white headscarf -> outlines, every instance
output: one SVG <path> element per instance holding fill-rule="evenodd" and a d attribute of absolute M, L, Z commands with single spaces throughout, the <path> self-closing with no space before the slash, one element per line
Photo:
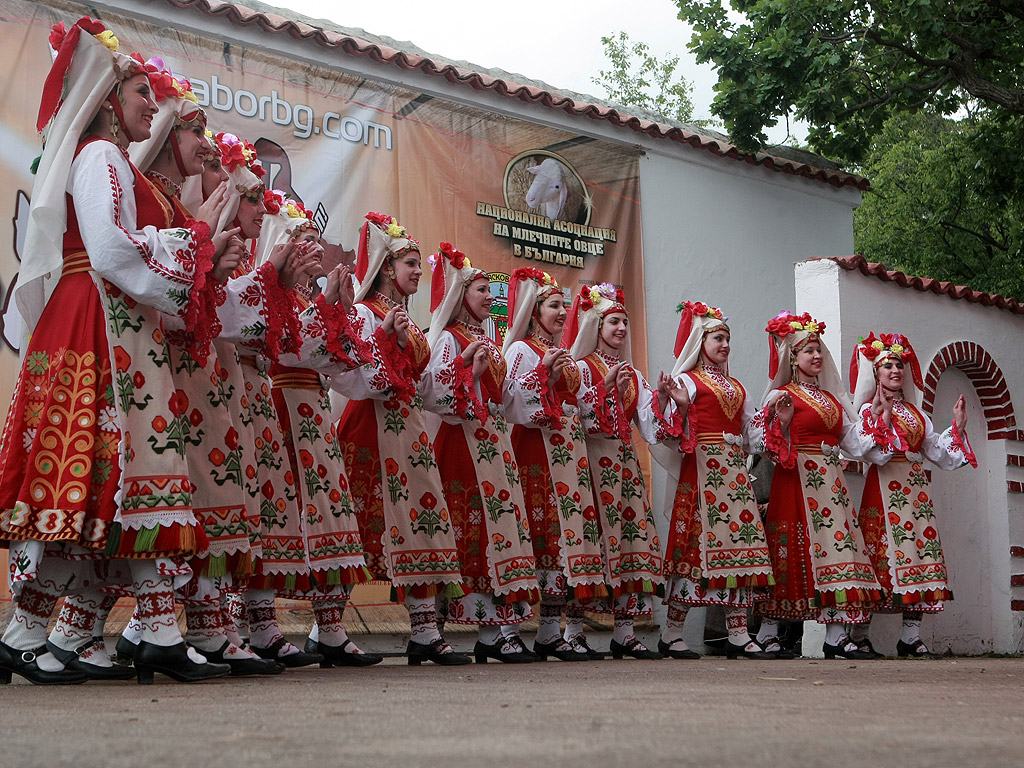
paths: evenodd
<path fill-rule="evenodd" d="M 671 372 L 673 377 L 696 368 L 706 335 L 717 328 L 723 327 L 728 330 L 727 319 L 720 309 L 698 302 L 684 302 L 679 305 L 681 316 L 674 349 L 676 360 Z M 724 371 L 728 376 L 728 363 Z"/>
<path fill-rule="evenodd" d="M 784 310 L 769 322 L 766 330 L 769 334 L 769 344 L 770 350 L 769 373 L 770 382 L 762 399 L 762 403 L 767 403 L 773 392 L 791 382 L 793 378 L 792 364 L 795 353 L 808 341 L 819 340 L 825 330 L 825 324 L 814 320 L 807 312 L 798 316 Z M 831 393 L 841 404 L 849 415 L 853 415 L 852 405 L 846 395 L 839 372 L 827 346 L 821 342 L 821 352 L 823 360 L 822 370 L 818 377 L 818 387 Z"/>
<path fill-rule="evenodd" d="M 252 144 L 232 134 L 221 132 L 215 136 L 223 167 L 229 176 L 228 182 L 231 194 L 219 221 L 217 231 L 221 231 L 228 228 L 237 215 L 241 196 L 248 195 L 262 194 L 264 190 L 262 179 L 264 172 L 258 161 L 256 151 Z"/>
<path fill-rule="evenodd" d="M 356 302 L 363 301 L 370 293 L 373 288 L 376 278 L 387 262 L 411 251 L 419 251 L 419 242 L 412 238 L 402 226 L 390 215 L 371 212 L 366 215 L 366 222 L 361 229 L 354 275 L 359 284 L 355 297 Z"/>
<path fill-rule="evenodd" d="M 908 339 L 900 334 L 881 334 L 877 338 L 873 332 L 866 338 L 862 338 L 856 346 L 851 360 L 850 379 L 854 407 L 858 413 L 864 404 L 873 400 L 877 387 L 877 368 L 888 359 L 900 359 L 909 370 L 910 376 L 905 374 L 902 386 L 903 400 L 919 407 L 923 388 L 920 363 Z"/>
<path fill-rule="evenodd" d="M 441 242 L 439 251 L 430 258 L 433 269 L 431 284 L 431 318 L 428 336 L 428 344 L 433 348 L 446 328 L 458 315 L 462 308 L 466 287 L 481 276 L 487 277 L 485 272 L 472 266 L 470 260 L 465 254 L 446 242 Z"/>
<path fill-rule="evenodd" d="M 207 114 L 198 106 L 197 98 L 193 92 L 189 81 L 176 78 L 169 70 L 165 69 L 163 61 L 158 58 L 152 58 L 146 64 L 160 71 L 150 77 L 159 108 L 152 124 L 150 137 L 144 141 L 133 143 L 129 149 L 129 156 L 133 164 L 142 172 L 148 171 L 154 161 L 168 141 L 174 128 L 185 125 L 193 125 L 198 119 L 205 127 Z"/>
<path fill-rule="evenodd" d="M 507 353 L 513 343 L 528 336 L 531 321 L 536 317 L 539 304 L 555 293 L 562 293 L 557 281 L 549 274 L 533 267 L 525 267 L 514 270 L 511 275 L 508 299 L 508 316 L 511 320 L 505 335 L 502 350 L 503 355 Z"/>
<path fill-rule="evenodd" d="M 314 226 L 309 211 L 296 201 L 286 197 L 283 192 L 272 190 L 267 193 L 264 199 L 268 207 L 268 213 L 264 218 L 255 256 L 257 267 L 267 261 L 274 247 L 286 242 L 305 228 Z M 276 212 L 271 212 L 270 206 L 277 206 Z"/>
<path fill-rule="evenodd" d="M 43 134 L 44 148 L 38 164 L 32 191 L 29 218 L 15 298 L 24 321 L 23 336 L 31 335 L 59 278 L 63 260 L 63 240 L 67 225 L 66 192 L 72 164 L 82 137 L 117 83 L 137 73 L 143 67 L 139 61 L 117 51 L 118 40 L 98 22 L 84 16 L 63 35 L 63 23 L 55 27 L 50 46 L 56 45 L 56 58 L 46 81 L 37 126 Z"/>
<path fill-rule="evenodd" d="M 562 346 L 570 349 L 573 358 L 577 360 L 582 359 L 597 349 L 600 331 L 604 317 L 609 314 L 618 313 L 627 314 L 623 301 L 622 291 L 608 282 L 592 287 L 584 287 L 575 298 L 562 334 Z M 621 359 L 631 365 L 632 361 L 631 348 L 631 332 L 627 325 L 626 339 L 620 352 Z"/>

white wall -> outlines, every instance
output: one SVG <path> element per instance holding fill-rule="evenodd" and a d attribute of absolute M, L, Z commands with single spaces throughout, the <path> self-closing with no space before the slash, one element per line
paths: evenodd
<path fill-rule="evenodd" d="M 1010 568 L 1021 568 L 1010 560 L 1010 546 L 1024 543 L 1021 494 L 1007 493 L 1006 478 L 1019 479 L 1006 465 L 1007 449 L 1019 454 L 1018 443 L 988 439 L 983 410 L 973 383 L 958 369 L 950 367 L 941 376 L 935 394 L 934 423 L 940 432 L 950 425 L 952 405 L 962 392 L 968 402 L 969 434 L 980 466 L 976 469 L 965 467 L 953 472 L 933 471 L 933 487 L 938 504 L 938 518 L 954 599 L 941 615 L 925 618 L 922 636 L 936 651 L 951 649 L 956 653 L 1017 652 L 1022 649 L 1021 615 L 1011 611 Z M 922 364 L 924 376 L 935 354 L 952 342 L 971 341 L 983 347 L 1000 367 L 1014 404 L 1024 402 L 1024 364 L 1019 340 L 1024 329 L 1024 317 L 1006 311 L 898 286 L 856 271 L 848 272 L 829 259 L 796 265 L 796 298 L 798 310 L 828 318 L 827 342 L 845 377 L 854 344 L 870 332 L 901 332 L 909 338 Z M 897 617 L 882 617 L 872 632 L 880 651 L 895 644 L 899 623 Z M 850 479 L 858 494 L 862 484 Z"/>

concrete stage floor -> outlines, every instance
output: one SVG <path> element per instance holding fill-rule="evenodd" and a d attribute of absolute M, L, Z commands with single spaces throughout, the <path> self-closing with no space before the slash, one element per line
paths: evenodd
<path fill-rule="evenodd" d="M 810 660 L 760 662 L 709 657 L 693 662 L 667 660 L 470 666 L 451 668 L 406 666 L 402 657 L 391 656 L 380 666 L 363 669 L 293 669 L 277 677 L 227 679 L 187 686 L 159 676 L 154 686 L 119 683 L 47 688 L 31 686 L 21 679 L 0 689 L 0 765 L 24 767 L 66 765 L 86 767 L 239 766 L 397 766 L 451 768 L 493 766 L 749 766 L 944 767 L 1020 766 L 1024 757 L 1024 659 L 971 658 L 865 662 Z M 392 652 L 401 646 L 401 636 L 356 637 L 367 648 Z M 473 637 L 455 634 L 453 644 L 468 651 Z M 592 633 L 595 647 L 607 648 L 609 633 Z"/>

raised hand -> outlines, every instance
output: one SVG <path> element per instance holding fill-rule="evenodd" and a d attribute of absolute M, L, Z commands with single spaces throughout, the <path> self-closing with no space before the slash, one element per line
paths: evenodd
<path fill-rule="evenodd" d="M 568 350 L 560 348 L 551 348 L 546 351 L 542 360 L 543 365 L 547 368 L 552 378 L 556 381 L 560 379 L 565 368 L 570 363 L 570 354 Z"/>
<path fill-rule="evenodd" d="M 966 404 L 965 397 L 961 394 L 954 405 L 953 412 L 954 421 L 957 426 L 957 428 L 961 433 L 965 430 L 967 422 Z"/>
<path fill-rule="evenodd" d="M 222 182 L 199 208 L 196 216 L 197 220 L 202 221 L 208 225 L 212 235 L 216 235 L 222 213 L 228 203 L 230 196 L 227 182 Z"/>
<path fill-rule="evenodd" d="M 245 255 L 245 249 L 244 242 L 239 235 L 241 228 L 233 228 L 217 235 L 214 239 L 215 246 L 217 246 L 219 237 L 224 239 L 215 257 L 214 264 L 211 274 L 214 280 L 220 283 L 225 283 L 241 262 Z"/>
<path fill-rule="evenodd" d="M 795 410 L 791 396 L 788 392 L 783 392 L 781 396 L 776 399 L 774 403 L 774 413 L 779 418 L 783 431 L 788 430 L 793 418 Z"/>

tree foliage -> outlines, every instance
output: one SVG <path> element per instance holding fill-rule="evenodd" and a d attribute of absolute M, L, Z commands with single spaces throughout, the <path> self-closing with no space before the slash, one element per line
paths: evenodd
<path fill-rule="evenodd" d="M 677 0 L 680 18 L 695 28 L 690 47 L 701 62 L 712 62 L 718 69 L 719 80 L 712 111 L 723 120 L 733 141 L 750 152 L 766 142 L 764 127 L 773 125 L 786 114 L 810 123 L 809 142 L 816 151 L 851 162 L 864 159 L 872 138 L 892 115 L 928 107 L 939 115 L 952 115 L 973 104 L 1011 115 L 1024 115 L 1024 4 L 1019 0 L 729 0 L 701 0 Z"/>
<path fill-rule="evenodd" d="M 637 106 L 650 112 L 682 122 L 693 123 L 692 85 L 684 78 L 676 75 L 679 57 L 670 55 L 661 60 L 651 55 L 648 44 L 639 41 L 633 42 L 625 32 L 620 32 L 615 36 L 600 38 L 611 69 L 601 71 L 592 81 L 605 90 L 609 100 L 624 106 Z"/>
<path fill-rule="evenodd" d="M 1024 118 L 999 119 L 988 114 L 951 120 L 929 110 L 893 115 L 873 138 L 862 171 L 872 182 L 872 190 L 865 195 L 863 205 L 855 213 L 855 246 L 867 258 L 909 273 L 950 281 L 984 291 L 1024 298 L 1024 160 L 1018 144 L 1024 135 Z"/>

